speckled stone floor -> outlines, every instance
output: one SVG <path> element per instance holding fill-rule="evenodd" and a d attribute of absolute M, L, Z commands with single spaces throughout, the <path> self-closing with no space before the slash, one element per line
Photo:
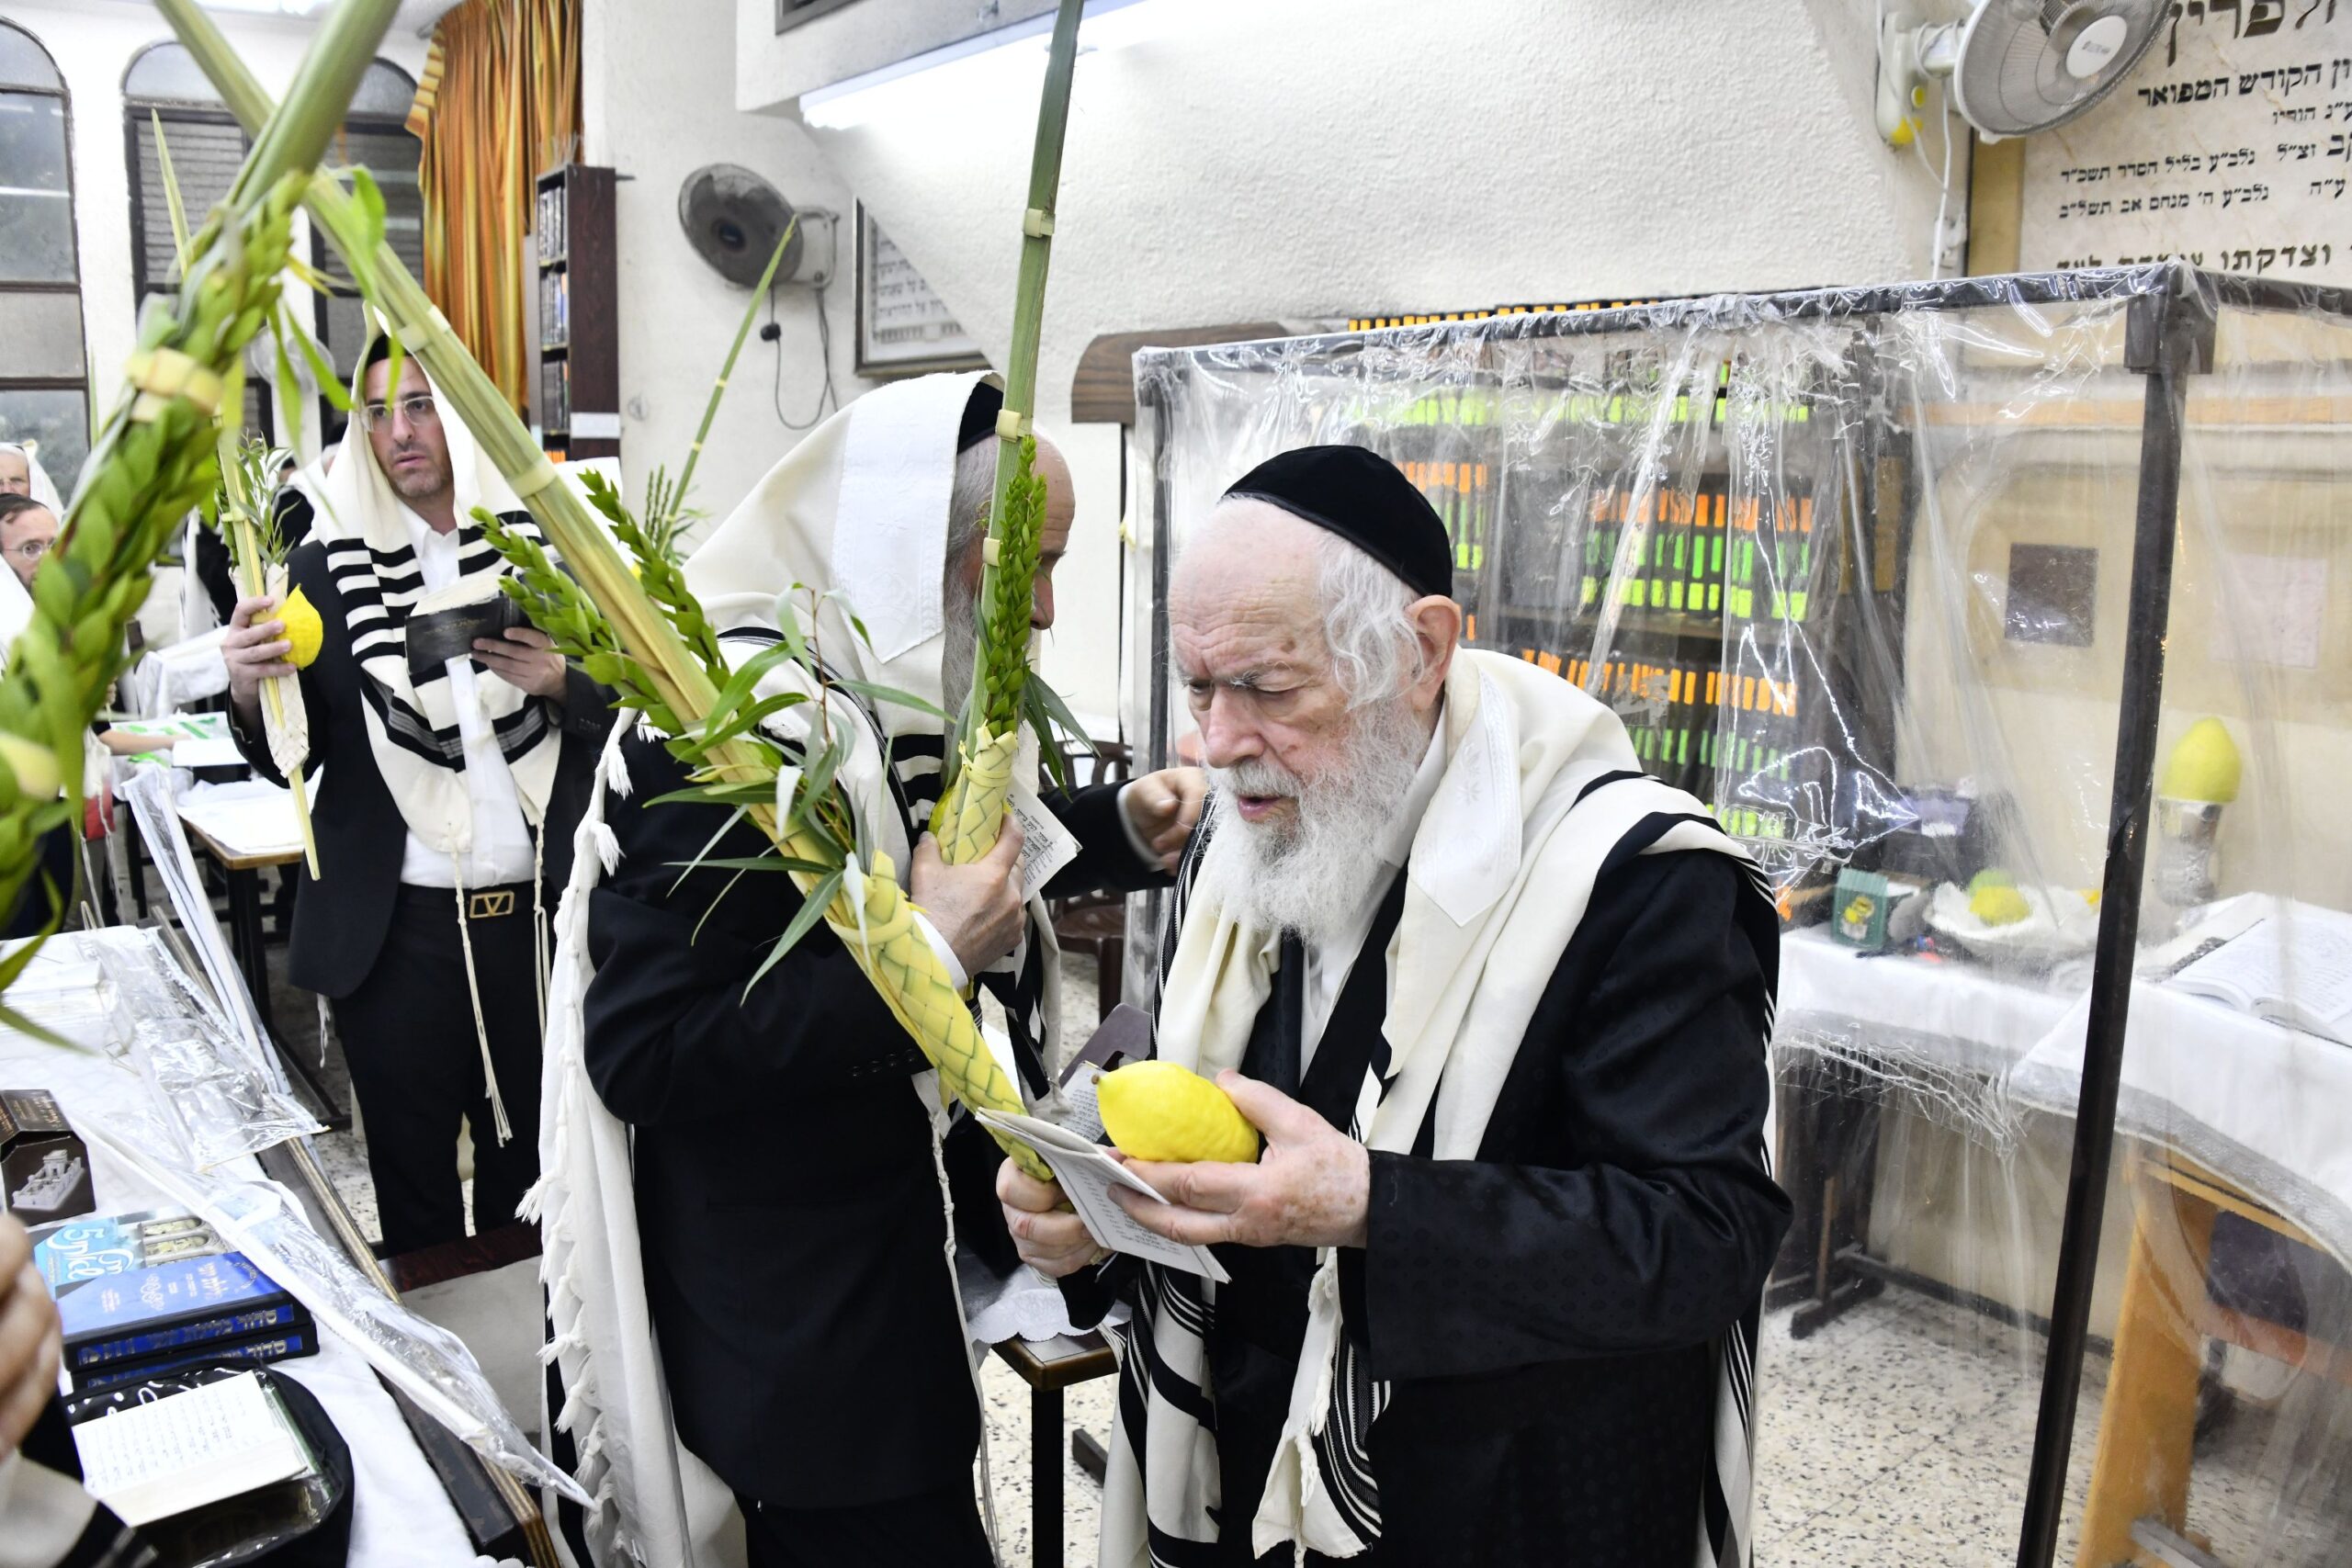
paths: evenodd
<path fill-rule="evenodd" d="M 1756 1444 L 1755 1562 L 1776 1568 L 1849 1568 L 1899 1562 L 1912 1568 L 2004 1568 L 2013 1562 L 2040 1383 L 2039 1345 L 1970 1313 L 1899 1289 L 1859 1307 L 1807 1340 L 1792 1341 L 1785 1312 L 1767 1320 L 1759 1359 Z M 2274 1409 L 2242 1401 L 2233 1420 L 2198 1450 L 2188 1525 L 2232 1568 L 2344 1568 L 2342 1478 L 2352 1474 L 2352 1391 L 2304 1377 Z M 1027 1387 L 993 1357 L 982 1375 L 1000 1547 L 1006 1568 L 1033 1564 Z M 1059 1442 L 1065 1505 L 1060 1525 L 1066 1562 L 1092 1563 L 1101 1492 L 1070 1460 L 1069 1431 L 1082 1427 L 1106 1441 L 1111 1434 L 1114 1381 L 1105 1379 L 1068 1391 Z M 2057 1562 L 2072 1563 L 2094 1447 L 2107 1363 L 2095 1354 L 2086 1365 Z M 317 1139 L 318 1153 L 368 1234 L 377 1234 L 365 1163 L 364 1128 Z M 1095 1019 L 1093 962 L 1065 958 L 1065 1030 L 1082 1042 Z M 275 988 L 281 1029 L 315 1051 L 315 1010 L 307 995 L 282 988 Z M 338 1047 L 329 1046 L 325 1076 L 346 1104 L 350 1090 Z"/>

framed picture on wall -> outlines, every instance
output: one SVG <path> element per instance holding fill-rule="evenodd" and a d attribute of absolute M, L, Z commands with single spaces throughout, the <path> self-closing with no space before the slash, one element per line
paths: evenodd
<path fill-rule="evenodd" d="M 855 373 L 862 377 L 881 378 L 989 367 L 984 355 L 895 243 L 881 231 L 861 200 L 855 211 L 856 314 Z"/>

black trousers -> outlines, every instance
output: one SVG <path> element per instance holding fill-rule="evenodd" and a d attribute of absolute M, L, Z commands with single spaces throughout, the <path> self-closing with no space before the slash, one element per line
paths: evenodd
<path fill-rule="evenodd" d="M 498 1143 L 469 994 L 456 899 L 450 889 L 401 886 L 383 950 L 362 985 L 334 1009 L 364 1122 L 385 1252 L 391 1256 L 464 1237 L 467 1226 L 456 1152 L 461 1116 L 470 1122 L 474 1152 L 473 1211 L 478 1233 L 514 1222 L 515 1206 L 537 1178 L 541 1029 L 530 886 L 469 891 L 477 914 L 467 922 L 491 1058 L 513 1135 L 503 1146 Z M 480 909 L 503 905 L 508 913 L 486 918 Z"/>
<path fill-rule="evenodd" d="M 989 1568 L 992 1563 L 972 1485 L 967 1480 L 940 1490 L 910 1497 L 839 1508 L 783 1508 L 761 1504 L 738 1493 L 737 1500 L 745 1520 L 749 1568 Z"/>

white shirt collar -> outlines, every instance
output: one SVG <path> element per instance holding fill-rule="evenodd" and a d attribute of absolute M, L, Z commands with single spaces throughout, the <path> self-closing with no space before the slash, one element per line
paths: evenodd
<path fill-rule="evenodd" d="M 1441 704 L 1429 744 L 1400 809 L 1384 834 L 1378 850 L 1385 863 L 1401 867 L 1407 863 L 1419 827 L 1443 777 L 1445 766 L 1443 710 Z"/>

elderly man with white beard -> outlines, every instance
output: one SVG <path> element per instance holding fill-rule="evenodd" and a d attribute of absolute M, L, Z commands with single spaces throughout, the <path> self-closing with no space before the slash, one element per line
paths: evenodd
<path fill-rule="evenodd" d="M 1213 1250 L 1227 1283 L 1101 1253 L 1054 1190 L 1003 1166 L 998 1188 L 1023 1256 L 1087 1311 L 1129 1303 L 1101 1560 L 1107 1566 L 1324 1562 L 1685 1568 L 1747 1562 L 1747 1401 L 1759 1292 L 1790 1213 L 1766 1167 L 1767 1038 L 1777 968 L 1777 916 L 1755 867 L 1695 800 L 1645 777 L 1613 715 L 1533 664 L 1456 646 L 1464 625 L 1441 521 L 1395 467 L 1358 446 L 1286 452 L 1240 479 L 1194 534 L 1170 595 L 1174 654 L 1213 779 L 1211 805 L 1184 857 L 1164 963 L 1157 1054 L 1216 1077 L 1265 1138 L 1256 1164 L 1133 1165 L 1168 1203 L 1129 1202 L 1143 1225 Z"/>

